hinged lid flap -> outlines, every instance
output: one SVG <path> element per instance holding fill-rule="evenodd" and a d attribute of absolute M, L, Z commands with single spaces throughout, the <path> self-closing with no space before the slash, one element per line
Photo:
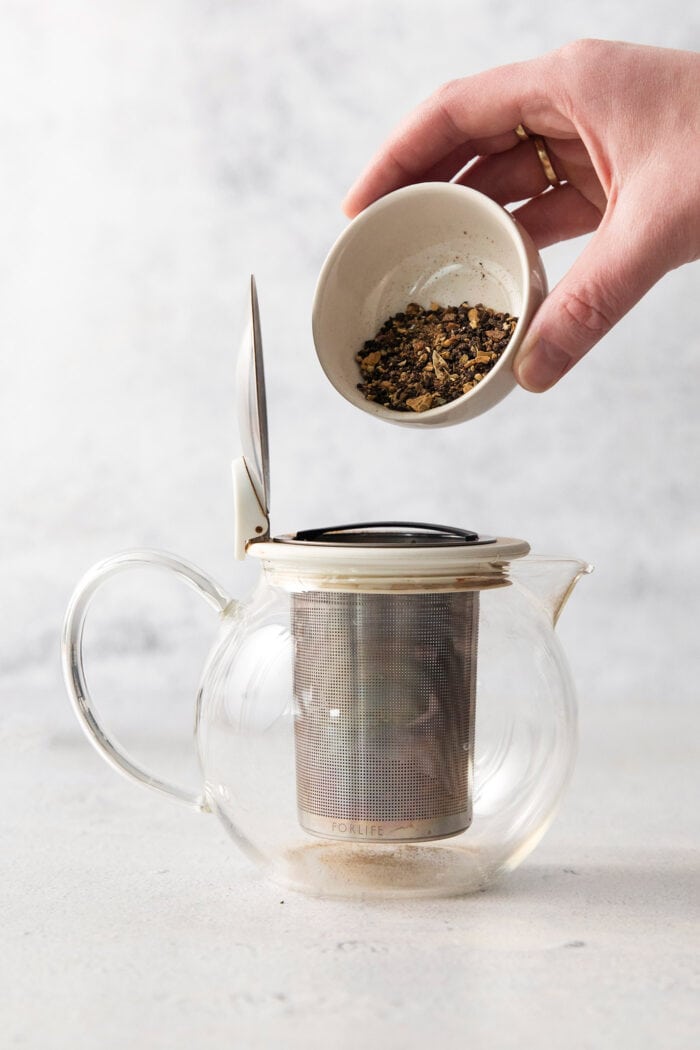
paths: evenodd
<path fill-rule="evenodd" d="M 246 542 L 254 538 L 260 539 L 269 532 L 269 451 L 264 371 L 259 310 L 255 278 L 251 276 L 247 321 L 236 369 L 236 393 L 239 433 L 244 459 L 234 464 L 234 494 L 236 518 L 236 545 L 237 557 L 243 557 Z"/>
<path fill-rule="evenodd" d="M 243 455 L 259 501 L 266 514 L 269 513 L 269 452 L 265 382 L 259 309 L 255 278 L 251 274 L 250 288 L 249 314 L 237 365 L 237 394 L 238 422 Z"/>

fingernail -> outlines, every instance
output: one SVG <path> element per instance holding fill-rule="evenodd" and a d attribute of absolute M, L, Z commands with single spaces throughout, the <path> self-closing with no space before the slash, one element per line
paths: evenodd
<path fill-rule="evenodd" d="M 530 392 L 544 392 L 556 383 L 574 363 L 571 357 L 560 348 L 551 344 L 539 337 L 525 343 L 513 366 L 517 382 Z"/>
<path fill-rule="evenodd" d="M 354 183 L 347 192 L 341 203 L 341 209 L 347 217 L 351 219 L 355 217 L 359 212 L 354 199 L 356 195 L 355 191 L 355 187 Z"/>

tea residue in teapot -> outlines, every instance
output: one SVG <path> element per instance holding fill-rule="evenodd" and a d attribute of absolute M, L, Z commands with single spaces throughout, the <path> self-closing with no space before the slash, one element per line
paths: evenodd
<path fill-rule="evenodd" d="M 480 303 L 472 307 L 467 301 L 458 306 L 442 306 L 434 302 L 427 310 L 416 303 L 409 303 L 404 310 L 388 318 L 373 338 L 366 341 L 356 357 L 363 381 L 357 385 L 366 399 L 398 411 L 422 412 L 450 402 L 472 390 L 498 362 L 516 327 L 518 319 L 506 313 L 499 313 Z"/>

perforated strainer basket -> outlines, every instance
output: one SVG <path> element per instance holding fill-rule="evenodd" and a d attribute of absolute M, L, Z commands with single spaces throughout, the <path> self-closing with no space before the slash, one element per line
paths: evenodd
<path fill-rule="evenodd" d="M 404 840 L 444 837 L 464 830 L 470 824 L 478 611 L 478 592 L 385 595 L 310 591 L 291 596 L 291 619 L 295 648 L 294 677 L 297 798 L 300 822 L 308 832 L 334 838 Z"/>

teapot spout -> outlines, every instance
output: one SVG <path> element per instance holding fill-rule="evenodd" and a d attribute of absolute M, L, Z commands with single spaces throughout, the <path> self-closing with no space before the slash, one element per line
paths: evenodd
<path fill-rule="evenodd" d="M 522 583 L 545 610 L 554 627 L 557 623 L 560 615 L 574 588 L 580 579 L 593 571 L 593 566 L 581 560 L 569 558 L 550 557 L 531 555 L 521 561 L 511 563 L 510 576 Z"/>

